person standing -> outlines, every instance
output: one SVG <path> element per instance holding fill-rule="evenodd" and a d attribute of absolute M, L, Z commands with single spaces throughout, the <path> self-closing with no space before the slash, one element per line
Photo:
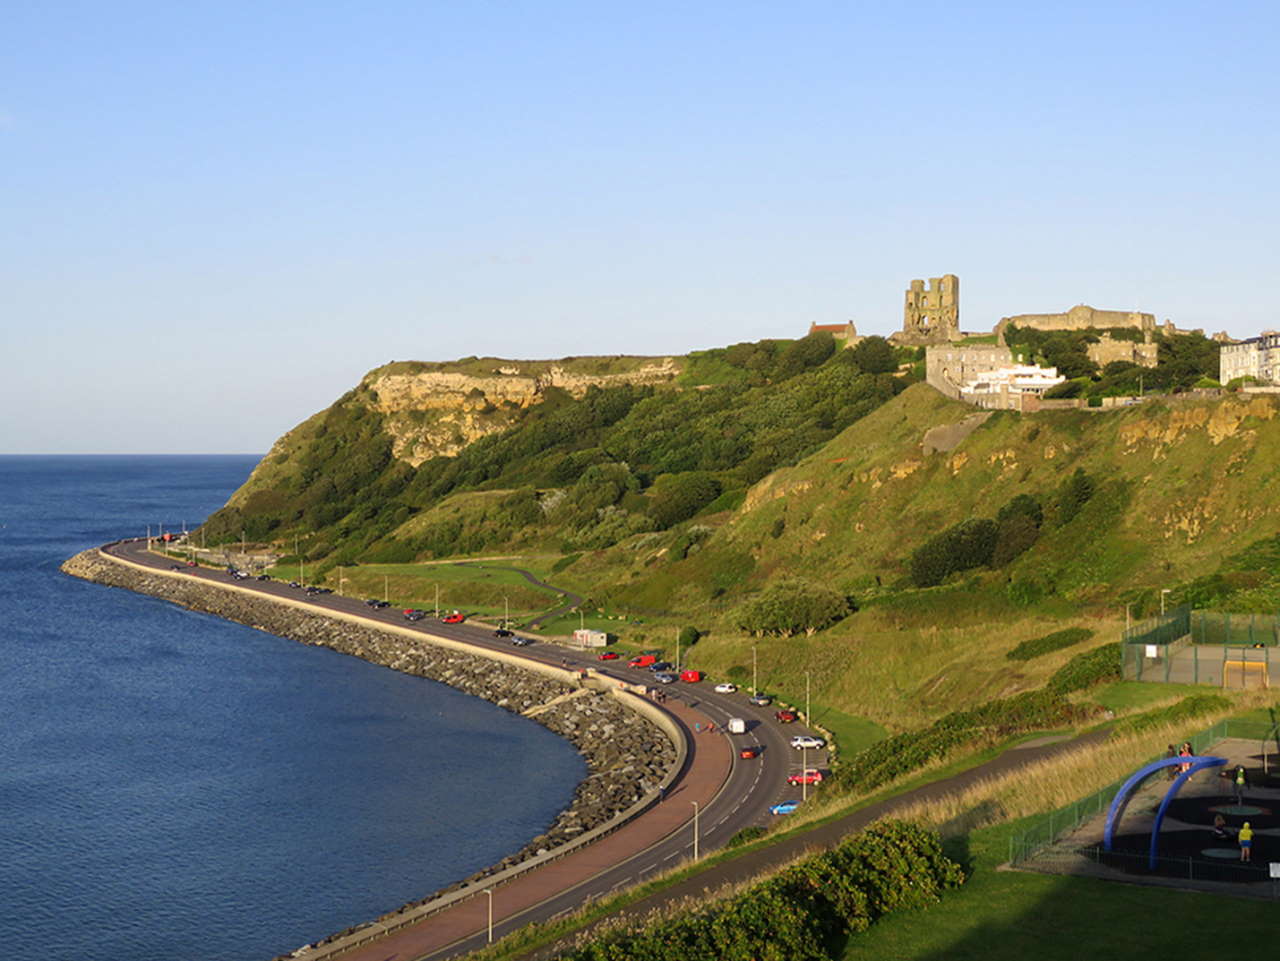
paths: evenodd
<path fill-rule="evenodd" d="M 1236 769 L 1234 779 L 1235 802 L 1237 806 L 1243 805 L 1244 791 L 1247 785 L 1246 780 L 1246 770 L 1243 765 L 1239 765 Z"/>
<path fill-rule="evenodd" d="M 1241 828 L 1238 835 L 1238 841 L 1240 848 L 1240 860 L 1243 862 L 1250 862 L 1253 833 L 1250 822 L 1245 822 Z"/>
<path fill-rule="evenodd" d="M 1178 752 L 1180 757 L 1184 758 L 1191 758 L 1192 754 L 1191 746 L 1189 742 L 1184 742 Z M 1184 761 L 1179 767 L 1180 773 L 1187 773 L 1191 767 L 1190 761 Z"/>
<path fill-rule="evenodd" d="M 1167 766 L 1167 779 L 1171 781 L 1175 779 L 1179 769 L 1173 764 Z M 1167 747 L 1166 759 L 1173 759 L 1178 756 L 1177 750 L 1171 743 Z"/>

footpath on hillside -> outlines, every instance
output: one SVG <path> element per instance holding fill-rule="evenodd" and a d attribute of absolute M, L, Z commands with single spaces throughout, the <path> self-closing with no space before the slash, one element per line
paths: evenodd
<path fill-rule="evenodd" d="M 983 764 L 868 805 L 846 816 L 710 868 L 594 922 L 572 935 L 573 940 L 588 935 L 601 924 L 615 925 L 619 920 L 636 920 L 677 902 L 689 899 L 701 900 L 728 885 L 742 882 L 783 865 L 808 852 L 833 847 L 844 838 L 905 807 L 959 793 L 980 781 L 995 778 L 1022 767 L 1068 751 L 1100 743 L 1109 735 L 1109 729 L 1100 729 L 1078 737 L 1063 740 L 1047 739 L 1011 748 Z M 517 961 L 546 961 L 569 948 L 564 941 L 518 955 Z"/>

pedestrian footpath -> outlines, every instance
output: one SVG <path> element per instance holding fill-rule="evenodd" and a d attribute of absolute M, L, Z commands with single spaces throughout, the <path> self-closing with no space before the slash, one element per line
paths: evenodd
<path fill-rule="evenodd" d="M 548 899 L 651 847 L 692 820 L 695 800 L 702 809 L 715 798 L 730 773 L 732 762 L 731 745 L 726 737 L 692 737 L 695 723 L 704 727 L 710 722 L 706 714 L 673 698 L 664 705 L 689 734 L 689 753 L 684 772 L 668 789 L 663 800 L 627 824 L 594 843 L 492 889 L 493 916 L 495 927 Z M 475 896 L 429 916 L 419 922 L 370 943 L 333 954 L 331 946 L 298 955 L 303 959 L 312 957 L 345 961 L 408 961 L 435 953 L 457 942 L 487 931 L 489 902 L 482 881 L 477 884 Z"/>

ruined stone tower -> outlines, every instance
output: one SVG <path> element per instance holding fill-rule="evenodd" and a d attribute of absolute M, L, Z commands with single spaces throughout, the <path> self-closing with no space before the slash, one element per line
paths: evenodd
<path fill-rule="evenodd" d="M 955 275 L 948 274 L 938 278 L 931 278 L 927 290 L 923 280 L 912 280 L 905 296 L 904 320 L 902 334 L 893 339 L 905 344 L 930 344 L 945 343 L 960 337 L 959 314 L 959 281 Z"/>

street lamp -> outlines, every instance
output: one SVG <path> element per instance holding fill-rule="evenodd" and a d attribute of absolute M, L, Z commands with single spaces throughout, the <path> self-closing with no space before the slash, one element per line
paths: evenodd
<path fill-rule="evenodd" d="M 807 791 L 808 783 L 807 774 L 808 770 L 807 761 L 807 746 L 802 749 L 802 769 L 801 773 L 802 793 L 802 801 L 807 801 Z"/>
<path fill-rule="evenodd" d="M 754 695 L 758 692 L 757 677 L 757 650 L 756 645 L 753 644 L 752 649 L 752 679 L 752 694 Z"/>
<path fill-rule="evenodd" d="M 491 888 L 487 888 L 483 891 L 488 897 L 488 912 L 487 939 L 488 943 L 492 945 L 493 939 L 493 892 Z"/>
<path fill-rule="evenodd" d="M 696 861 L 699 857 L 699 829 L 698 825 L 699 811 L 699 806 L 697 801 L 690 801 L 694 808 L 693 829 L 693 859 Z"/>
<path fill-rule="evenodd" d="M 1161 605 L 1161 616 L 1165 616 L 1165 595 L 1171 593 L 1171 589 L 1162 589 L 1160 593 Z"/>
<path fill-rule="evenodd" d="M 509 621 L 509 604 L 508 597 L 504 594 L 504 610 L 503 629 L 508 629 Z"/>

